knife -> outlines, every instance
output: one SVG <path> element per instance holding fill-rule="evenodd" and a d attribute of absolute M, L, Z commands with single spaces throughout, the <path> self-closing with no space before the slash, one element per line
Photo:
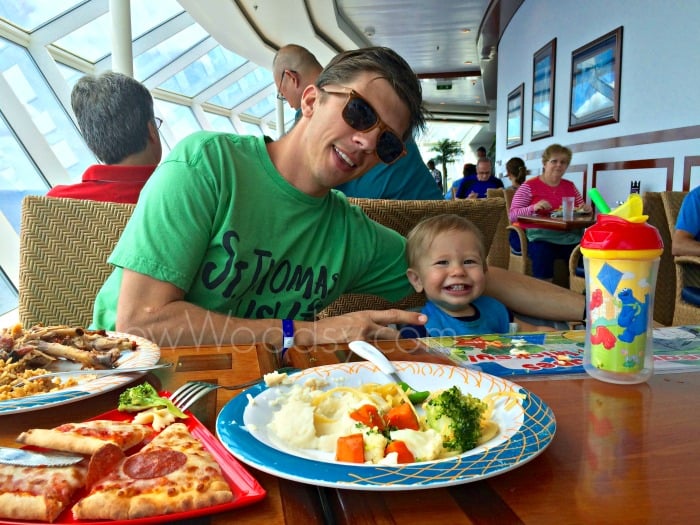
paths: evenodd
<path fill-rule="evenodd" d="M 82 461 L 85 457 L 57 452 L 43 453 L 16 448 L 0 447 L 0 464 L 4 464 L 16 466 L 38 467 L 40 466 L 55 467 L 72 465 Z"/>

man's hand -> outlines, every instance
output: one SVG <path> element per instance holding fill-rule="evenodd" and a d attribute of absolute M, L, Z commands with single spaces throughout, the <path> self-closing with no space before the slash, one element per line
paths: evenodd
<path fill-rule="evenodd" d="M 422 325 L 427 322 L 427 316 L 418 312 L 405 311 L 396 309 L 388 310 L 370 310 L 354 312 L 340 316 L 330 317 L 311 323 L 297 323 L 295 338 L 296 344 L 303 345 L 334 343 L 345 343 L 355 340 L 364 340 L 368 341 L 397 339 L 400 333 L 396 328 L 389 326 L 401 324 Z"/>

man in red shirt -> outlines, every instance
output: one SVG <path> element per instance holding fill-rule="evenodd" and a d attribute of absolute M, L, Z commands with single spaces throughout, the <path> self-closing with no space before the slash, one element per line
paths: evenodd
<path fill-rule="evenodd" d="M 71 104 L 83 136 L 89 148 L 103 164 L 92 165 L 86 169 L 79 184 L 56 186 L 48 191 L 47 196 L 126 203 L 136 203 L 141 189 L 160 161 L 162 154 L 162 147 L 158 130 L 161 120 L 154 117 L 153 100 L 147 88 L 129 76 L 113 72 L 106 72 L 99 76 L 87 75 L 78 80 L 71 93 Z"/>

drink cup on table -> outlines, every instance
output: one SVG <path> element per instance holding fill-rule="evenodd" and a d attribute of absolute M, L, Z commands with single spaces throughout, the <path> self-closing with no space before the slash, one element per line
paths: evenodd
<path fill-rule="evenodd" d="M 575 197 L 562 197 L 562 214 L 563 220 L 568 221 L 573 220 L 574 216 L 575 201 Z"/>
<path fill-rule="evenodd" d="M 584 369 L 593 377 L 603 381 L 624 384 L 645 382 L 653 374 L 653 304 L 659 260 L 664 245 L 657 229 L 646 223 L 647 216 L 642 215 L 642 201 L 640 195 L 631 195 L 628 201 L 608 214 L 599 214 L 596 224 L 585 230 L 581 243 L 586 279 L 587 324 L 584 357 Z"/>

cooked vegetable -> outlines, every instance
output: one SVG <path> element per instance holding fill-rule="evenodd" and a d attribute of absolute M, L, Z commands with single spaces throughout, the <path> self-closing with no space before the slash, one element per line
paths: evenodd
<path fill-rule="evenodd" d="M 425 413 L 425 421 L 428 427 L 437 431 L 443 436 L 443 448 L 459 453 L 472 449 L 476 446 L 481 434 L 481 419 L 488 406 L 476 397 L 461 392 L 456 385 L 450 388 L 433 394 L 424 405 Z"/>
<path fill-rule="evenodd" d="M 338 461 L 354 463 L 364 463 L 364 443 L 363 434 L 359 433 L 339 437 L 337 440 L 336 451 L 336 460 Z"/>
<path fill-rule="evenodd" d="M 387 426 L 399 429 L 406 429 L 419 430 L 420 428 L 419 422 L 412 406 L 408 403 L 403 403 L 391 408 L 387 413 L 385 418 Z"/>
<path fill-rule="evenodd" d="M 371 428 L 377 427 L 378 431 L 383 431 L 385 428 L 385 423 L 378 411 L 377 407 L 366 403 L 349 414 L 351 418 Z"/>
<path fill-rule="evenodd" d="M 397 463 L 411 463 L 415 462 L 415 458 L 404 442 L 396 440 L 398 441 L 391 441 L 387 446 L 385 450 L 385 456 L 393 452 L 397 452 Z"/>
<path fill-rule="evenodd" d="M 161 397 L 158 393 L 149 383 L 145 383 L 129 388 L 122 393 L 119 398 L 118 410 L 128 412 L 137 412 L 156 407 L 166 407 L 170 413 L 179 418 L 187 418 L 188 416 L 175 406 L 169 399 Z"/>
<path fill-rule="evenodd" d="M 414 404 L 419 404 L 426 400 L 431 392 L 427 391 L 416 391 L 411 388 L 407 383 L 403 382 L 399 382 L 398 384 L 407 395 L 408 399 Z"/>

